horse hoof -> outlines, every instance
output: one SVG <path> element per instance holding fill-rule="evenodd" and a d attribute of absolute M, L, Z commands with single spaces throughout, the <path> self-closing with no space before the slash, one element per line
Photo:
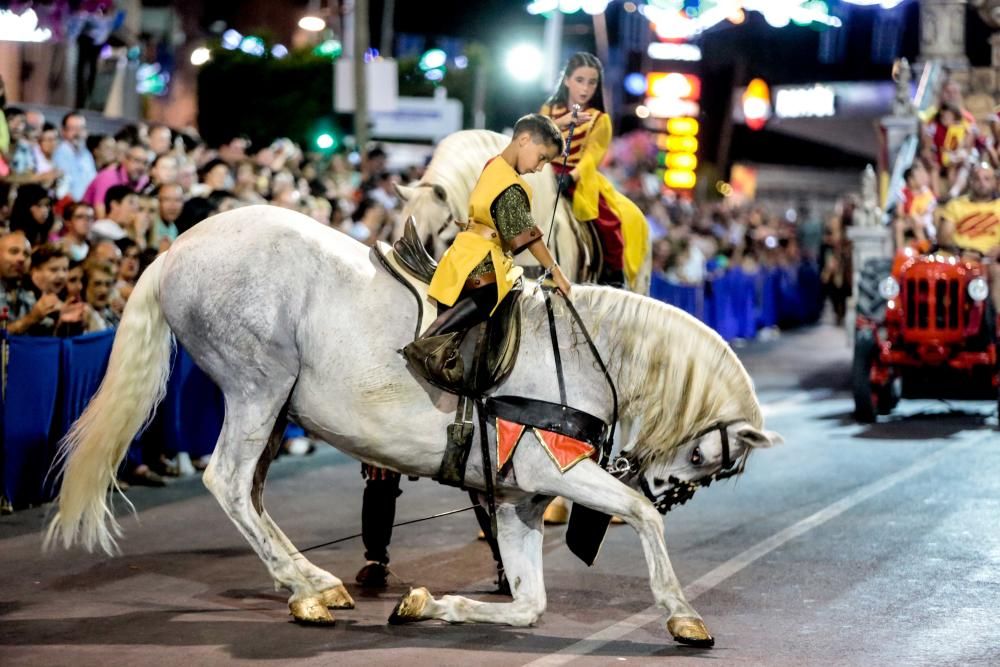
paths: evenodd
<path fill-rule="evenodd" d="M 330 609 L 355 609 L 355 602 L 344 586 L 342 584 L 321 592 L 320 597 L 325 606 Z"/>
<path fill-rule="evenodd" d="M 333 616 L 328 609 L 322 598 L 318 597 L 309 597 L 301 599 L 290 601 L 289 606 L 290 612 L 296 622 L 309 625 L 333 625 L 335 621 Z"/>
<path fill-rule="evenodd" d="M 714 646 L 715 640 L 709 633 L 703 621 L 697 618 L 675 618 L 668 619 L 667 628 L 674 640 L 680 643 L 691 646 L 708 648 Z"/>
<path fill-rule="evenodd" d="M 432 596 L 426 588 L 420 587 L 421 588 L 411 589 L 398 602 L 388 620 L 390 624 L 396 625 L 423 620 L 422 614 Z"/>
<path fill-rule="evenodd" d="M 555 525 L 567 524 L 569 517 L 569 510 L 567 501 L 562 498 L 556 498 L 547 507 L 543 515 L 544 524 Z"/>

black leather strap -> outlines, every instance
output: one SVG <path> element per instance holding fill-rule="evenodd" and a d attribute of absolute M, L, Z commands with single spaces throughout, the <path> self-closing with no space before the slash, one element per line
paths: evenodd
<path fill-rule="evenodd" d="M 549 292 L 545 290 L 544 295 L 549 327 L 550 335 L 554 357 L 561 405 L 566 405 L 567 401 L 565 382 L 562 365 L 555 319 L 554 312 Z"/>
<path fill-rule="evenodd" d="M 598 447 L 602 446 L 609 426 L 598 417 L 569 406 L 520 396 L 495 396 L 487 399 L 485 405 L 489 418 L 498 417 L 504 420 L 547 431 L 555 432 Z"/>
<path fill-rule="evenodd" d="M 495 470 L 490 452 L 485 405 L 482 400 L 476 399 L 475 404 L 478 415 L 480 434 L 484 483 L 490 519 L 492 538 L 497 540 L 497 523 L 495 489 Z"/>
<path fill-rule="evenodd" d="M 612 395 L 613 409 L 610 429 L 601 449 L 600 465 L 606 469 L 610 463 L 615 431 L 619 415 L 617 390 L 612 377 L 578 312 L 570 299 L 562 294 L 565 303 L 576 324 L 580 329 L 593 356 L 603 373 Z M 550 308 L 550 326 L 551 324 L 551 306 Z M 548 296 L 546 292 L 546 299 L 548 305 Z"/>

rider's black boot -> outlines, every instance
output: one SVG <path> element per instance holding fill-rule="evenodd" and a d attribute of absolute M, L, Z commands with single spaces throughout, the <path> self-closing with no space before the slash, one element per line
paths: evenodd
<path fill-rule="evenodd" d="M 598 284 L 605 285 L 621 289 L 626 289 L 626 280 L 623 270 L 619 269 L 612 269 L 605 267 L 602 271 L 599 279 L 598 280 Z"/>
<path fill-rule="evenodd" d="M 412 367 L 423 377 L 433 384 L 448 391 L 457 392 L 463 387 L 464 365 L 460 352 L 460 346 L 466 332 L 473 326 L 483 321 L 482 309 L 475 299 L 463 296 L 454 306 L 440 315 L 419 338 L 404 347 L 402 353 Z"/>

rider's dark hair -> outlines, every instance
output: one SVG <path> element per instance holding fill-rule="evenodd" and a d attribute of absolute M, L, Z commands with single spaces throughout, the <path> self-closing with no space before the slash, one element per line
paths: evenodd
<path fill-rule="evenodd" d="M 549 117 L 536 113 L 523 116 L 515 124 L 513 133 L 515 137 L 524 132 L 529 133 L 534 141 L 555 147 L 559 153 L 563 151 L 563 139 L 560 130 Z"/>
<path fill-rule="evenodd" d="M 570 58 L 561 74 L 555 91 L 546 102 L 549 106 L 561 105 L 566 107 L 568 103 L 568 89 L 565 82 L 579 67 L 593 67 L 598 73 L 598 80 L 595 92 L 589 103 L 590 107 L 603 112 L 605 108 L 603 96 L 603 67 L 601 62 L 595 55 L 585 52 L 577 52 Z"/>

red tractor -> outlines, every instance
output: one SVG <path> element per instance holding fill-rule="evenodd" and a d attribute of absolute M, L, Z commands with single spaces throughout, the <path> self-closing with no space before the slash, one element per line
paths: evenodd
<path fill-rule="evenodd" d="M 937 250 L 922 254 L 911 248 L 905 248 L 892 259 L 872 259 L 865 264 L 859 280 L 852 380 L 856 419 L 864 423 L 874 422 L 877 415 L 889 414 L 903 395 L 939 397 L 944 387 L 953 384 L 953 392 L 963 397 L 980 397 L 985 393 L 1000 403 L 1000 374 L 998 370 L 997 317 L 990 298 L 986 268 L 981 262 L 964 260 L 960 253 Z"/>

